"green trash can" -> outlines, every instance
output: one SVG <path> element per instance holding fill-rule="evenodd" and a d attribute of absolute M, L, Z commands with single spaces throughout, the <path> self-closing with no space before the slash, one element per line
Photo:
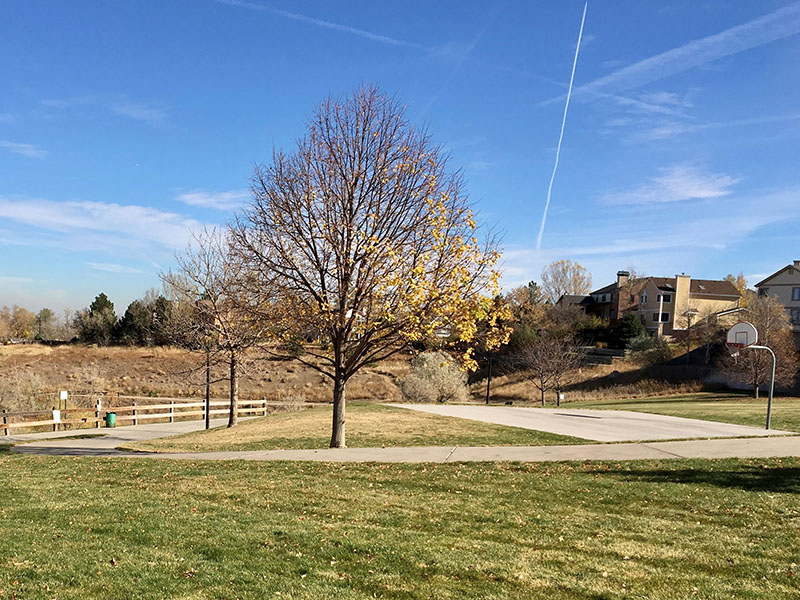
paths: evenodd
<path fill-rule="evenodd" d="M 114 428 L 116 424 L 116 413 L 112 412 L 108 412 L 105 416 L 105 420 L 106 426 L 110 428 Z"/>

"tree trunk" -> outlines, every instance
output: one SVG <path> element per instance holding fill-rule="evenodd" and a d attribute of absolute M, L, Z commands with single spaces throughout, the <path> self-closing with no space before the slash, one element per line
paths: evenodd
<path fill-rule="evenodd" d="M 231 350 L 230 357 L 230 406 L 228 426 L 229 427 L 235 426 L 238 422 L 238 405 L 239 387 L 238 356 L 236 350 Z"/>
<path fill-rule="evenodd" d="M 210 429 L 210 387 L 211 373 L 210 350 L 206 349 L 205 381 L 205 429 Z"/>
<path fill-rule="evenodd" d="M 544 407 L 545 407 L 545 391 L 544 386 L 543 386 L 540 391 L 541 393 L 541 406 Z"/>
<path fill-rule="evenodd" d="M 759 399 L 759 389 L 760 385 L 758 384 L 757 383 L 754 387 L 754 397 L 755 399 Z"/>
<path fill-rule="evenodd" d="M 340 376 L 337 375 L 334 381 L 333 404 L 333 413 L 332 434 L 330 444 L 331 448 L 346 448 L 345 437 L 346 392 L 346 380 Z"/>

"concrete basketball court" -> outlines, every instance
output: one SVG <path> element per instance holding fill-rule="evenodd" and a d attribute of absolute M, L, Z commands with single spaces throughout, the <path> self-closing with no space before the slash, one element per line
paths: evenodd
<path fill-rule="evenodd" d="M 621 442 L 700 438 L 740 437 L 782 435 L 795 435 L 790 432 L 717 422 L 628 411 L 562 408 L 536 408 L 501 406 L 431 405 L 415 404 L 391 404 L 404 408 L 434 414 L 547 432 L 602 442 Z"/>

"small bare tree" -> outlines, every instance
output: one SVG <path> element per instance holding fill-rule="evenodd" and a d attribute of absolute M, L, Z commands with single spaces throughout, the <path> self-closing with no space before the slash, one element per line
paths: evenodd
<path fill-rule="evenodd" d="M 555 391 L 557 405 L 560 405 L 561 394 L 565 386 L 572 382 L 581 363 L 582 357 L 575 336 L 571 334 L 548 331 L 542 331 L 535 339 L 524 346 L 518 354 L 518 358 L 522 365 L 527 371 L 529 379 L 539 391 L 541 396 L 541 405 L 545 406 L 546 392 L 551 389 Z"/>
<path fill-rule="evenodd" d="M 186 312 L 179 327 L 184 339 L 193 341 L 206 351 L 207 384 L 212 354 L 224 354 L 229 369 L 230 391 L 230 405 L 228 427 L 236 426 L 238 418 L 239 377 L 246 361 L 246 352 L 261 340 L 266 325 L 252 317 L 259 311 L 253 296 L 244 284 L 247 278 L 245 267 L 238 253 L 232 251 L 228 233 L 215 229 L 201 231 L 194 235 L 194 244 L 190 244 L 185 252 L 177 256 L 178 270 L 162 275 L 163 282 L 181 302 Z"/>
<path fill-rule="evenodd" d="M 592 278 L 587 269 L 578 263 L 570 260 L 559 260 L 553 262 L 543 269 L 541 276 L 543 293 L 553 305 L 563 295 L 587 295 L 591 289 Z"/>
<path fill-rule="evenodd" d="M 798 354 L 793 340 L 790 320 L 784 309 L 773 296 L 756 298 L 748 307 L 747 318 L 756 328 L 759 338 L 758 345 L 767 346 L 776 354 L 776 383 L 790 386 L 798 375 Z M 755 398 L 759 398 L 759 388 L 771 380 L 772 359 L 768 352 L 762 350 L 745 348 L 735 357 L 724 357 L 721 365 L 724 370 L 735 378 L 752 386 Z"/>
<path fill-rule="evenodd" d="M 489 346 L 507 339 L 506 328 L 499 326 L 493 298 L 499 291 L 495 266 L 498 256 L 494 241 L 480 242 L 460 175 L 448 170 L 446 157 L 425 133 L 408 125 L 402 105 L 371 87 L 363 87 L 348 99 L 324 101 L 310 120 L 308 131 L 292 154 L 274 153 L 271 165 L 258 168 L 252 181 L 253 201 L 234 230 L 236 241 L 252 272 L 251 292 L 269 295 L 262 318 L 279 344 L 272 352 L 294 358 L 329 377 L 333 383 L 333 420 L 330 447 L 345 447 L 346 383 L 364 366 L 393 355 L 415 340 L 431 338 L 436 331 L 446 330 L 462 343 L 471 344 L 481 319 L 490 325 Z M 285 352 L 289 341 L 306 346 L 306 354 Z M 463 361 L 469 369 L 476 366 L 468 350 Z"/>

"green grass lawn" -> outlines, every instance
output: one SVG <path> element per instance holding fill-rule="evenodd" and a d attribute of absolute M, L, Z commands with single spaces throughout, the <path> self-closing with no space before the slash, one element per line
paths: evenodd
<path fill-rule="evenodd" d="M 40 599 L 147 598 L 236 599 L 288 598 L 296 599 L 470 599 L 658 599 L 797 598 L 800 592 L 800 460 L 646 461 L 625 463 L 549 464 L 494 463 L 401 465 L 298 463 L 204 462 L 28 456 L 0 454 L 0 524 L 0 598 Z"/>
<path fill-rule="evenodd" d="M 622 399 L 569 403 L 571 407 L 638 411 L 658 414 L 723 422 L 760 427 L 765 426 L 767 398 L 756 400 L 750 396 L 733 394 L 707 393 L 695 393 L 680 396 L 643 399 Z M 800 397 L 775 397 L 773 401 L 771 428 L 775 429 L 800 432 Z"/>
<path fill-rule="evenodd" d="M 347 403 L 347 444 L 351 447 L 540 445 L 587 443 L 587 440 L 518 428 L 430 414 L 372 403 Z M 330 439 L 332 409 L 329 404 L 298 412 L 284 413 L 242 422 L 234 428 L 218 428 L 144 442 L 128 443 L 124 448 L 147 451 L 176 452 L 318 448 L 328 447 Z"/>

